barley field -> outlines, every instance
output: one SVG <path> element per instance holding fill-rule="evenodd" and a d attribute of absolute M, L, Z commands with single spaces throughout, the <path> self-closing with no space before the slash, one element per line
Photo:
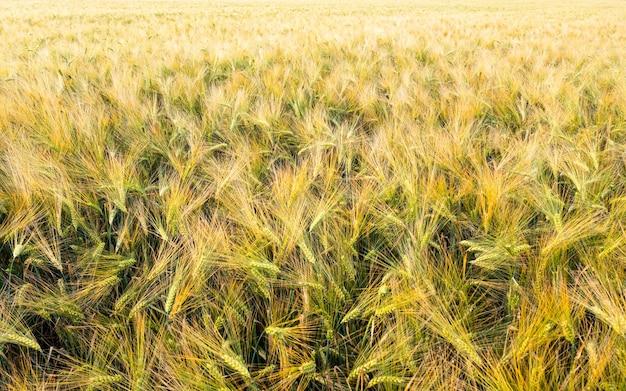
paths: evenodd
<path fill-rule="evenodd" d="M 0 391 L 295 390 L 626 390 L 626 4 L 622 1 L 344 1 L 155 1 L 0 0 Z"/>

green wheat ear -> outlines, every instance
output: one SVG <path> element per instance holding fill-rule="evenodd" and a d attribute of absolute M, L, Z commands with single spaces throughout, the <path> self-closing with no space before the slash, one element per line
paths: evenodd
<path fill-rule="evenodd" d="M 32 349 L 37 351 L 41 351 L 41 347 L 37 341 L 27 328 L 23 325 L 18 325 L 14 326 L 9 323 L 5 320 L 0 320 L 0 344 L 13 344 L 18 345 Z M 27 330 L 23 332 L 17 330 L 16 326 Z"/>
<path fill-rule="evenodd" d="M 509 316 L 513 316 L 518 313 L 518 308 L 519 310 L 521 296 L 520 293 L 520 286 L 517 282 L 514 277 L 511 277 L 509 287 L 507 293 L 507 310 Z"/>

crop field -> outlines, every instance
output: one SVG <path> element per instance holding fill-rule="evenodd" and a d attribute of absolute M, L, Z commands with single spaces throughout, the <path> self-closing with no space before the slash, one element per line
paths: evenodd
<path fill-rule="evenodd" d="M 614 0 L 598 2 L 444 1 L 156 1 L 0 0 L 0 391 L 375 390 L 624 390 L 626 383 L 626 3 Z"/>

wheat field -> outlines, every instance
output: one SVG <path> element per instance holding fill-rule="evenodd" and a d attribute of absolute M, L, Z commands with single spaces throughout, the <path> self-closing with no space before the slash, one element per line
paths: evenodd
<path fill-rule="evenodd" d="M 622 390 L 626 388 L 626 29 L 624 2 L 411 1 L 155 1 L 0 0 L 0 391 L 84 390 L 137 391 L 168 390 Z"/>

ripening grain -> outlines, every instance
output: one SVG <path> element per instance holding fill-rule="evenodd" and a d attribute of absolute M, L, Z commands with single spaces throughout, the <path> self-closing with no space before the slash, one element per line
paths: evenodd
<path fill-rule="evenodd" d="M 146 2 L 4 1 L 0 6 L 0 390 L 48 390 L 613 390 L 626 384 L 626 50 L 626 9 L 619 1 L 531 3 L 379 2 L 212 2 L 200 0 Z"/>

